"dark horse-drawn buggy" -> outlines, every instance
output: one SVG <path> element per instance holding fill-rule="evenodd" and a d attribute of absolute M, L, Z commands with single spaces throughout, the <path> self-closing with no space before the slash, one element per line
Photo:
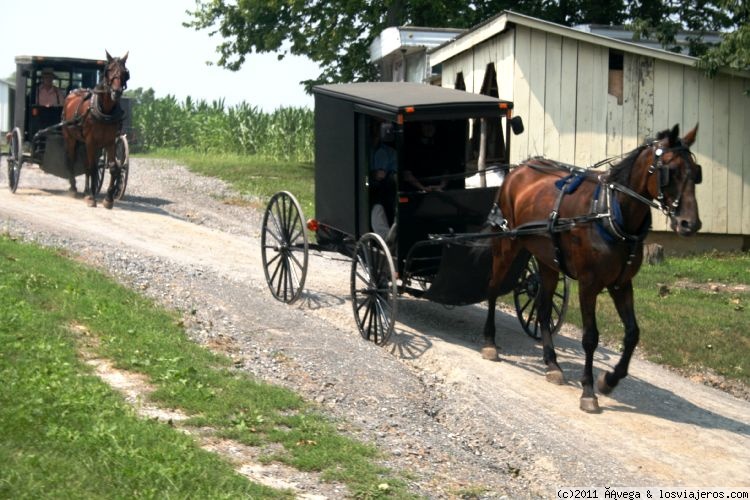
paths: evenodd
<path fill-rule="evenodd" d="M 107 60 L 32 56 L 16 56 L 16 94 L 13 117 L 13 129 L 8 135 L 7 175 L 10 190 L 15 193 L 24 163 L 36 163 L 44 172 L 69 180 L 71 194 L 76 192 L 75 177 L 86 173 L 85 194 L 91 205 L 102 187 L 105 170 L 110 171 L 110 182 L 104 205 L 110 207 L 114 199 L 122 199 L 127 185 L 129 170 L 129 149 L 127 135 L 129 128 L 129 100 L 120 98 L 129 75 L 125 64 L 127 57 L 111 57 L 107 52 Z M 53 99 L 44 101 L 43 95 L 51 85 L 60 90 L 51 91 Z M 51 78 L 51 82 L 43 83 L 45 77 Z"/>
<path fill-rule="evenodd" d="M 462 305 L 488 301 L 489 311 L 484 330 L 485 343 L 481 354 L 487 359 L 496 359 L 494 314 L 497 296 L 513 292 L 518 319 L 529 336 L 542 339 L 547 378 L 556 384 L 565 382 L 556 358 L 551 336 L 563 321 L 568 299 L 568 277 L 579 280 L 579 297 L 584 318 L 583 344 L 586 353 L 581 410 L 600 411 L 593 387 L 592 360 L 599 339 L 594 318 L 596 296 L 607 287 L 626 327 L 623 357 L 614 370 L 599 377 L 598 389 L 606 394 L 624 377 L 639 334 L 632 306 L 632 279 L 641 264 L 643 241 L 650 227 L 651 208 L 659 208 L 671 218 L 674 230 L 689 236 L 700 227 L 693 189 L 702 175 L 689 150 L 698 127 L 679 139 L 677 126 L 622 157 L 618 164 L 606 171 L 581 168 L 536 157 L 514 166 L 510 166 L 510 133 L 524 130 L 519 117 L 512 117 L 513 103 L 496 98 L 421 84 L 382 82 L 315 86 L 315 218 L 305 223 L 298 201 L 289 192 L 278 192 L 268 203 L 262 226 L 262 258 L 269 287 L 275 298 L 290 304 L 300 297 L 306 278 L 309 248 L 339 252 L 352 258 L 350 289 L 354 314 L 361 336 L 380 345 L 387 343 L 394 328 L 397 296 L 403 292 L 443 304 Z M 391 143 L 391 171 L 383 177 L 377 164 L 382 142 Z M 376 216 L 383 211 L 387 223 L 379 235 Z M 309 241 L 307 230 L 315 231 L 316 242 Z"/>

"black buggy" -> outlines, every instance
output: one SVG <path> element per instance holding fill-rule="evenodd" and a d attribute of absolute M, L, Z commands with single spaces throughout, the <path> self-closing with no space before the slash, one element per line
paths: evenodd
<path fill-rule="evenodd" d="M 15 193 L 18 186 L 23 163 L 35 163 L 45 172 L 68 180 L 69 176 L 65 161 L 65 152 L 62 131 L 62 117 L 63 101 L 47 106 L 40 105 L 38 97 L 42 79 L 42 73 L 51 69 L 54 73 L 53 84 L 66 95 L 72 90 L 82 88 L 94 88 L 101 78 L 106 65 L 105 60 L 35 56 L 17 56 L 16 60 L 16 95 L 13 110 L 13 130 L 8 133 L 7 174 L 10 191 Z M 115 199 L 122 199 L 127 185 L 129 169 L 129 156 L 128 133 L 130 129 L 130 99 L 122 98 L 120 104 L 125 113 L 121 133 L 115 141 L 115 159 L 121 170 L 120 182 L 116 186 Z M 85 145 L 78 144 L 73 169 L 75 177 L 84 174 L 85 162 Z M 98 183 L 94 188 L 94 195 L 101 190 L 107 162 L 106 151 L 101 151 L 98 163 L 99 172 Z"/>
<path fill-rule="evenodd" d="M 509 168 L 511 132 L 521 133 L 524 127 L 519 117 L 512 117 L 513 103 L 487 96 L 422 84 L 382 82 L 315 86 L 315 218 L 305 222 L 298 200 L 286 190 L 275 194 L 269 202 L 263 220 L 261 240 L 262 257 L 267 283 L 275 299 L 291 304 L 302 295 L 310 249 L 338 252 L 352 258 L 350 288 L 355 319 L 362 337 L 379 345 L 387 343 L 395 325 L 397 295 L 403 293 L 448 305 L 465 305 L 485 301 L 492 263 L 487 222 L 491 219 L 498 187 Z M 390 232 L 382 236 L 373 232 L 372 210 L 375 199 L 370 169 L 374 159 L 373 131 L 379 128 L 392 134 L 399 172 L 393 178 L 396 194 L 391 208 Z M 531 256 L 518 262 L 503 288 L 513 293 L 517 316 L 527 334 L 538 339 L 541 334 L 537 320 L 535 299 L 539 289 L 538 265 Z M 552 331 L 559 330 L 567 307 L 568 281 L 561 276 L 553 301 Z M 404 178 L 408 170 L 419 180 L 418 185 L 440 185 L 440 189 L 420 190 Z M 426 154 L 421 129 L 428 122 L 434 136 Z M 430 158 L 429 166 L 418 171 L 412 163 L 420 161 L 416 153 Z M 316 242 L 309 241 L 308 230 L 314 232 Z"/>

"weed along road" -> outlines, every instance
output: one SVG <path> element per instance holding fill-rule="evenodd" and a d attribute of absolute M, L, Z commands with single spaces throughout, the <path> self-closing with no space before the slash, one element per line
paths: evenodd
<path fill-rule="evenodd" d="M 206 310 L 220 311 L 226 324 L 203 325 L 208 330 L 230 326 L 223 347 L 257 374 L 295 389 L 336 417 L 347 420 L 363 438 L 379 443 L 394 467 L 413 468 L 425 491 L 445 484 L 483 484 L 490 490 L 553 496 L 557 486 L 641 486 L 750 487 L 750 403 L 688 379 L 636 357 L 626 378 L 611 396 L 599 396 L 602 414 L 590 415 L 578 410 L 579 379 L 583 358 L 577 329 L 566 326 L 556 340 L 558 357 L 569 383 L 560 387 L 545 382 L 540 346 L 523 334 L 513 313 L 500 313 L 497 322 L 501 362 L 482 361 L 479 351 L 485 311 L 479 306 L 451 308 L 407 297 L 400 299 L 396 330 L 392 343 L 380 349 L 359 339 L 349 300 L 349 263 L 336 256 L 312 254 L 303 299 L 291 307 L 273 300 L 267 290 L 259 253 L 260 213 L 256 207 L 222 204 L 221 199 L 232 194 L 220 182 L 196 177 L 177 165 L 157 160 L 131 159 L 131 176 L 126 197 L 111 210 L 87 208 L 82 200 L 65 196 L 66 182 L 25 165 L 16 195 L 0 189 L 0 227 L 7 234 L 68 247 L 81 260 L 110 270 L 123 255 L 146 266 L 158 261 L 160 275 L 142 288 L 169 306 L 186 297 Z M 595 362 L 597 371 L 611 366 L 620 356 L 601 348 Z M 262 356 L 282 357 L 284 361 L 262 369 Z M 134 285 L 127 272 L 113 272 L 123 282 Z M 216 349 L 215 337 L 205 342 Z"/>

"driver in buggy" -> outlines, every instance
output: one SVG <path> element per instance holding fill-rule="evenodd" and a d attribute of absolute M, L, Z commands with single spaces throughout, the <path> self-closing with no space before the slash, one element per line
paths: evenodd
<path fill-rule="evenodd" d="M 395 235 L 395 208 L 397 192 L 396 185 L 396 178 L 398 157 L 397 152 L 393 145 L 395 140 L 393 124 L 377 120 L 373 122 L 372 130 L 373 140 L 373 151 L 369 169 L 370 183 L 371 217 L 372 230 L 383 238 L 387 243 L 391 243 Z"/>

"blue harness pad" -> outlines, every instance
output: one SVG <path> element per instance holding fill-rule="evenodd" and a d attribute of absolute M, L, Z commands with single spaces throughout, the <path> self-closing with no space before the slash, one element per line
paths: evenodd
<path fill-rule="evenodd" d="M 585 179 L 584 175 L 578 174 L 574 174 L 572 173 L 558 180 L 555 183 L 556 188 L 563 191 L 566 194 L 571 194 L 575 192 Z"/>
<path fill-rule="evenodd" d="M 616 196 L 610 196 L 609 198 L 611 219 L 616 226 L 622 227 L 624 220 L 620 204 Z M 595 226 L 598 232 L 607 243 L 613 243 L 620 240 L 604 225 L 602 220 L 597 220 Z M 639 235 L 645 235 L 651 225 L 651 213 L 649 212 L 639 232 Z M 602 185 L 598 184 L 594 193 L 594 199 L 598 199 Z"/>

